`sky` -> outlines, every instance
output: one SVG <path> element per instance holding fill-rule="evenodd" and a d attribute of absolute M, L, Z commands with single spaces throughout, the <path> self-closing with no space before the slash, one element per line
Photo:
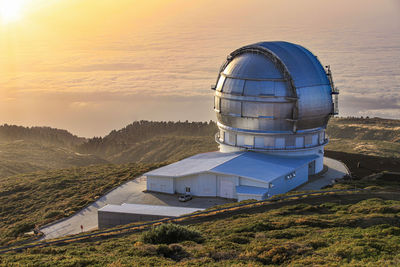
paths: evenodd
<path fill-rule="evenodd" d="M 400 119 L 400 0 L 339 0 L 335 1 L 307 0 L 250 0 L 246 1 L 210 0 L 189 1 L 183 0 L 0 0 L 0 124 L 4 123 L 28 126 L 47 126 L 66 129 L 75 134 L 86 137 L 103 136 L 115 129 L 119 129 L 136 120 L 195 121 L 207 121 L 216 119 L 213 110 L 213 93 L 210 89 L 216 80 L 219 68 L 228 54 L 241 46 L 257 42 L 282 40 L 300 44 L 312 51 L 324 65 L 330 64 L 336 86 L 340 89 L 340 116 L 375 116 Z"/>

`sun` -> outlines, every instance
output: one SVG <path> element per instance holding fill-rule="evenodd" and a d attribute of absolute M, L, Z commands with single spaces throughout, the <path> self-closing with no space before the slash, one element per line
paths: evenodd
<path fill-rule="evenodd" d="M 9 23 L 17 21 L 21 18 L 22 14 L 22 10 L 24 6 L 26 0 L 0 0 L 0 21 L 4 23 Z"/>

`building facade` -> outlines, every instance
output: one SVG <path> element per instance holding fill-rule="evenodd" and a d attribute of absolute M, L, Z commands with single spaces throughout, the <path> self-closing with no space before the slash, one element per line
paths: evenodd
<path fill-rule="evenodd" d="M 214 139 L 219 145 L 221 151 L 198 155 L 147 173 L 147 187 L 149 191 L 172 193 L 190 193 L 196 196 L 215 196 L 242 200 L 251 198 L 262 199 L 278 194 L 287 192 L 306 182 L 309 176 L 320 172 L 323 168 L 324 147 L 328 141 L 325 131 L 329 118 L 338 113 L 337 99 L 338 91 L 334 86 L 329 66 L 325 70 L 315 55 L 302 46 L 286 42 L 261 42 L 240 48 L 229 54 L 219 71 L 216 85 L 211 88 L 215 91 L 214 105 L 219 130 Z"/>

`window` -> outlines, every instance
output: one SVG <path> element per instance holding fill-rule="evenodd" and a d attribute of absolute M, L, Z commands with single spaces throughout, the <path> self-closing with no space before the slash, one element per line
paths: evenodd
<path fill-rule="evenodd" d="M 302 136 L 300 137 L 296 137 L 296 148 L 303 148 L 304 146 L 304 137 Z"/>
<path fill-rule="evenodd" d="M 236 135 L 232 133 L 225 132 L 225 143 L 229 144 L 230 145 L 236 145 Z"/>
<path fill-rule="evenodd" d="M 254 140 L 252 136 L 246 135 L 237 135 L 237 145 L 240 146 L 246 146 L 253 147 L 254 144 L 253 141 Z"/>
<path fill-rule="evenodd" d="M 305 138 L 305 147 L 309 147 L 312 146 L 312 136 L 310 135 L 306 135 Z"/>
<path fill-rule="evenodd" d="M 314 146 L 316 146 L 318 143 L 318 134 L 314 134 L 313 136 L 312 134 L 312 143 L 310 143 Z"/>
<path fill-rule="evenodd" d="M 244 141 L 244 145 L 246 146 L 253 147 L 254 145 L 254 138 L 253 136 L 245 135 Z"/>
<path fill-rule="evenodd" d="M 295 148 L 295 141 L 296 141 L 294 136 L 288 135 L 290 136 L 286 136 L 286 147 L 289 148 Z"/>
<path fill-rule="evenodd" d="M 258 148 L 264 148 L 264 137 L 255 137 L 255 147 Z"/>
<path fill-rule="evenodd" d="M 236 142 L 236 135 L 231 133 L 229 135 L 229 143 L 234 144 L 235 146 Z"/>
<path fill-rule="evenodd" d="M 269 137 L 264 137 L 264 144 L 266 148 L 274 148 L 275 146 L 275 138 L 273 137 L 267 136 Z"/>
<path fill-rule="evenodd" d="M 279 149 L 284 149 L 285 147 L 285 138 L 276 138 L 275 141 L 275 147 Z"/>
<path fill-rule="evenodd" d="M 293 172 L 285 176 L 286 181 L 287 180 L 290 180 L 294 178 L 295 178 L 296 174 L 297 173 Z"/>
<path fill-rule="evenodd" d="M 185 187 L 185 191 L 186 193 L 190 193 L 190 187 Z"/>
<path fill-rule="evenodd" d="M 239 146 L 243 146 L 244 144 L 244 140 L 245 136 L 243 135 L 237 135 L 237 145 Z"/>

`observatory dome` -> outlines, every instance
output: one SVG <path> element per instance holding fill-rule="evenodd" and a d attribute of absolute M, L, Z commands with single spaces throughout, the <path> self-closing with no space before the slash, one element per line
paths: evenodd
<path fill-rule="evenodd" d="M 219 144 L 222 152 L 241 150 L 257 150 L 266 152 L 307 150 L 322 147 L 326 144 L 325 129 L 330 116 L 337 112 L 331 96 L 337 94 L 333 84 L 329 67 L 326 71 L 317 58 L 310 51 L 299 45 L 286 42 L 261 42 L 240 48 L 232 52 L 221 67 L 216 84 L 213 88 L 215 92 L 214 109 L 217 115 L 219 132 L 216 136 L 216 140 Z"/>

